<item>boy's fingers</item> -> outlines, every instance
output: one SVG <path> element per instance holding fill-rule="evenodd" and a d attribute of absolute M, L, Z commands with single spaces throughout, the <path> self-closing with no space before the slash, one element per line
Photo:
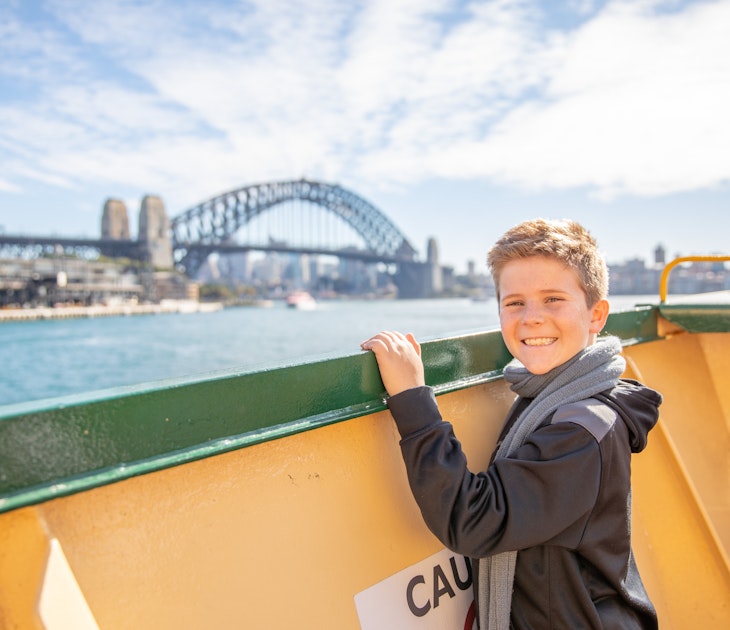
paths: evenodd
<path fill-rule="evenodd" d="M 419 357 L 421 356 L 421 347 L 417 340 L 416 340 L 414 335 L 411 333 L 406 334 L 406 338 L 411 344 L 414 348 L 416 352 Z"/>
<path fill-rule="evenodd" d="M 378 347 L 385 347 L 381 340 L 375 339 L 370 339 L 360 344 L 362 349 L 368 351 L 374 351 Z"/>
<path fill-rule="evenodd" d="M 377 345 L 385 345 L 383 339 L 382 332 L 370 338 L 360 344 L 363 350 L 371 350 Z"/>
<path fill-rule="evenodd" d="M 378 344 L 385 348 L 389 349 L 390 348 L 399 341 L 406 338 L 401 333 L 386 331 L 382 331 L 360 344 L 360 345 L 363 350 L 373 350 Z"/>

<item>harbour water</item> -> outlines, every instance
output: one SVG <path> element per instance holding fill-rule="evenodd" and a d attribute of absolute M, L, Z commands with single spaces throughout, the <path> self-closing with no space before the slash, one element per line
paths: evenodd
<path fill-rule="evenodd" d="M 323 301 L 313 310 L 295 310 L 277 302 L 270 308 L 242 307 L 204 313 L 181 313 L 0 323 L 0 406 L 97 390 L 182 377 L 199 377 L 223 371 L 247 371 L 359 352 L 359 342 L 382 329 L 413 332 L 420 341 L 498 327 L 496 301 L 479 302 L 462 299 L 441 300 L 345 301 Z M 642 301 L 640 295 L 616 298 L 614 311 Z"/>

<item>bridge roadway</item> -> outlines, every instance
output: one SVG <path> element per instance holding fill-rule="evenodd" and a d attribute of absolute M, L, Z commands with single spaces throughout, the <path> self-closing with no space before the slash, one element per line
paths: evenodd
<path fill-rule="evenodd" d="M 371 263 L 381 262 L 387 264 L 396 264 L 405 262 L 403 258 L 362 249 L 351 248 L 333 249 L 313 247 L 300 247 L 290 246 L 283 243 L 275 243 L 266 245 L 244 244 L 188 244 L 179 248 L 191 251 L 196 251 L 206 256 L 214 252 L 223 253 L 230 253 L 256 251 L 265 251 L 286 253 L 333 256 Z"/>
<path fill-rule="evenodd" d="M 54 248 L 59 246 L 65 249 L 95 249 L 105 253 L 117 251 L 133 254 L 140 252 L 140 242 L 130 240 L 96 239 L 73 237 L 22 235 L 12 235 L 0 234 L 0 247 L 14 247 L 28 249 L 35 247 L 46 248 Z"/>
<path fill-rule="evenodd" d="M 223 253 L 242 253 L 254 251 L 333 256 L 371 263 L 381 262 L 386 264 L 403 263 L 403 258 L 382 254 L 367 250 L 352 248 L 332 249 L 321 247 L 297 247 L 275 242 L 268 244 L 222 244 L 188 243 L 181 245 L 173 245 L 173 251 L 182 251 L 206 257 L 214 252 Z M 71 250 L 79 250 L 83 249 L 96 250 L 107 256 L 138 259 L 144 251 L 144 244 L 134 240 L 97 239 L 48 236 L 6 235 L 0 233 L 0 248 L 7 247 L 22 249 L 40 248 L 48 250 L 58 247 Z"/>

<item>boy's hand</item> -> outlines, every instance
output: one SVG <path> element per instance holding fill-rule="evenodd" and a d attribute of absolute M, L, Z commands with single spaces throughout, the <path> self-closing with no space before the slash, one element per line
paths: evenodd
<path fill-rule="evenodd" d="M 404 335 L 398 332 L 384 331 L 361 343 L 361 349 L 366 350 L 371 350 L 375 355 L 380 372 L 381 378 L 389 395 L 393 396 L 407 389 L 425 385 L 424 370 L 421 358 L 421 349 L 419 344 L 411 333 Z"/>

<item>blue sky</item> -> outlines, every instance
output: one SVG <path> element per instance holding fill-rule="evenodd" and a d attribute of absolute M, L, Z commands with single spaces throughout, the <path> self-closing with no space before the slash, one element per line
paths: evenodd
<path fill-rule="evenodd" d="M 374 0 L 370 1 L 316 0 L 191 1 L 179 0 L 4 0 L 0 6 L 0 227 L 8 234 L 98 235 L 102 205 L 109 196 L 125 200 L 136 232 L 136 216 L 143 194 L 160 194 L 171 217 L 217 194 L 252 183 L 306 177 L 343 185 L 379 207 L 424 255 L 428 236 L 438 238 L 442 261 L 463 270 L 468 258 L 484 269 L 484 253 L 499 235 L 521 219 L 539 216 L 573 218 L 585 224 L 597 238 L 610 263 L 637 256 L 648 260 L 659 242 L 672 254 L 730 253 L 730 0 L 528 1 Z"/>

